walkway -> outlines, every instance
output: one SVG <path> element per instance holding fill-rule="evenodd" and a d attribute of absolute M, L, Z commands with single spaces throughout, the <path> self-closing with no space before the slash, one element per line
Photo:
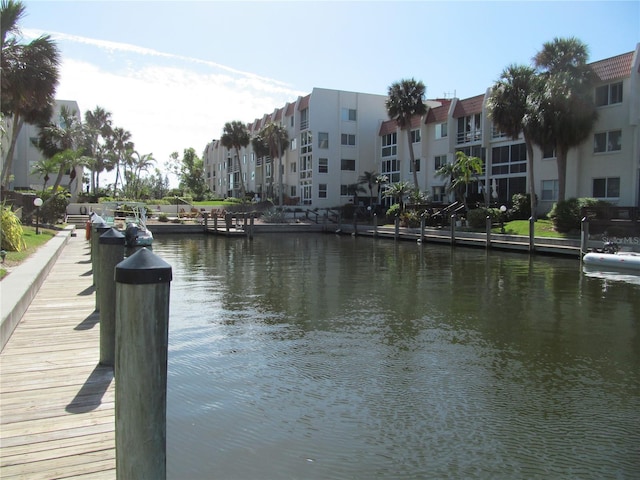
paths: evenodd
<path fill-rule="evenodd" d="M 98 314 L 94 313 L 95 301 L 93 292 L 89 246 L 83 235 L 71 238 L 0 355 L 0 478 L 55 479 L 115 479 L 114 385 L 112 369 L 98 366 L 99 352 L 99 333 Z"/>

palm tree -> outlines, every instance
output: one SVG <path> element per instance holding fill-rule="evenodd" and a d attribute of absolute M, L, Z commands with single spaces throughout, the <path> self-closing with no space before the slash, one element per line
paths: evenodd
<path fill-rule="evenodd" d="M 31 171 L 31 174 L 38 175 L 43 178 L 43 185 L 42 192 L 46 191 L 46 185 L 50 179 L 50 175 L 56 171 L 58 167 L 58 162 L 51 158 L 43 158 L 38 160 Z"/>
<path fill-rule="evenodd" d="M 497 129 L 516 141 L 521 133 L 525 142 L 528 163 L 527 167 L 531 212 L 534 219 L 536 218 L 536 200 L 534 176 L 534 162 L 533 137 L 532 132 L 535 126 L 531 120 L 535 117 L 531 111 L 532 104 L 532 97 L 538 90 L 541 84 L 533 68 L 512 64 L 503 70 L 499 80 L 492 86 L 487 103 L 488 114 Z"/>
<path fill-rule="evenodd" d="M 404 198 L 409 195 L 414 188 L 409 182 L 403 181 L 401 182 L 392 183 L 387 185 L 384 192 L 384 196 L 394 199 L 400 206 L 401 213 L 404 209 Z"/>
<path fill-rule="evenodd" d="M 282 164 L 282 155 L 288 146 L 289 142 L 288 132 L 285 127 L 274 123 L 269 123 L 261 130 L 260 135 L 268 145 L 270 154 L 272 159 L 278 158 L 279 163 L 278 168 L 279 196 L 279 205 L 282 206 L 284 202 L 284 191 L 282 177 L 283 173 Z"/>
<path fill-rule="evenodd" d="M 269 146 L 263 137 L 262 132 L 258 132 L 251 140 L 252 149 L 256 157 L 263 159 L 262 164 L 262 170 L 264 174 L 264 167 L 266 159 L 269 156 L 270 152 Z M 273 175 L 272 177 L 271 186 L 273 185 Z M 264 175 L 262 175 L 262 181 L 264 181 Z"/>
<path fill-rule="evenodd" d="M 373 186 L 376 182 L 377 178 L 380 177 L 380 174 L 374 171 L 365 171 L 358 179 L 359 184 L 367 184 L 369 191 L 369 203 L 371 206 L 372 202 L 373 196 L 372 192 Z"/>
<path fill-rule="evenodd" d="M 91 157 L 93 159 L 91 163 L 92 170 L 90 182 L 91 182 L 91 190 L 94 194 L 99 185 L 99 176 L 105 167 L 104 163 L 105 159 L 103 146 L 104 140 L 110 136 L 112 122 L 111 117 L 111 113 L 97 105 L 93 111 L 87 110 L 85 113 L 85 120 L 83 126 L 85 133 L 85 149 Z M 100 142 L 101 137 L 103 141 Z"/>
<path fill-rule="evenodd" d="M 391 85 L 388 90 L 388 97 L 386 101 L 386 107 L 388 115 L 391 119 L 395 119 L 399 128 L 407 131 L 407 139 L 411 164 L 413 173 L 414 187 L 419 190 L 417 174 L 417 166 L 410 133 L 412 117 L 421 116 L 427 112 L 427 108 L 424 102 L 425 91 L 425 87 L 423 83 L 412 78 L 402 80 Z"/>
<path fill-rule="evenodd" d="M 156 161 L 152 153 L 140 155 L 136 150 L 132 154 L 133 166 L 131 178 L 133 183 L 131 191 L 133 198 L 139 198 L 141 182 L 141 177 L 142 171 L 148 172 L 149 169 Z"/>
<path fill-rule="evenodd" d="M 556 38 L 551 42 L 544 43 L 542 50 L 534 57 L 534 63 L 545 85 L 533 100 L 536 112 L 530 122 L 535 125 L 536 143 L 546 145 L 548 141 L 555 146 L 556 159 L 558 172 L 558 201 L 565 200 L 566 170 L 567 155 L 570 149 L 579 145 L 588 138 L 597 119 L 597 113 L 592 96 L 594 74 L 587 64 L 588 56 L 588 47 L 579 40 L 573 38 Z"/>
<path fill-rule="evenodd" d="M 128 155 L 129 157 L 134 149 L 134 145 L 131 141 L 131 133 L 123 128 L 117 127 L 113 129 L 112 134 L 107 140 L 107 144 L 110 152 L 110 156 L 112 164 L 112 168 L 116 168 L 116 172 L 113 190 L 113 195 L 116 195 L 118 180 L 120 176 L 120 167 L 126 163 Z"/>
<path fill-rule="evenodd" d="M 377 187 L 378 200 L 378 204 L 381 204 L 381 195 L 383 186 L 387 184 L 389 179 L 387 175 L 381 174 L 376 177 L 374 181 Z"/>
<path fill-rule="evenodd" d="M 436 176 L 447 178 L 448 182 L 446 189 L 448 193 L 454 193 L 457 201 L 462 202 L 466 211 L 467 207 L 466 195 L 469 184 L 477 180 L 477 175 L 482 173 L 482 168 L 483 162 L 481 158 L 477 157 L 468 156 L 461 151 L 456 151 L 456 160 L 451 164 L 447 163 L 438 169 Z"/>
<path fill-rule="evenodd" d="M 221 140 L 222 145 L 229 150 L 233 148 L 235 150 L 239 175 L 240 192 L 243 200 L 246 196 L 246 191 L 243 178 L 242 163 L 240 156 L 240 149 L 248 146 L 250 142 L 250 134 L 246 125 L 240 121 L 234 121 L 225 123 Z"/>
<path fill-rule="evenodd" d="M 18 135 L 24 122 L 38 125 L 50 120 L 53 109 L 55 90 L 58 83 L 59 75 L 60 54 L 56 44 L 48 35 L 43 35 L 24 45 L 18 43 L 19 28 L 18 23 L 25 14 L 25 7 L 22 2 L 13 0 L 3 0 L 0 7 L 1 73 L 0 86 L 1 112 L 10 120 L 11 130 L 9 146 L 5 156 L 0 181 L 3 186 L 8 182 Z"/>

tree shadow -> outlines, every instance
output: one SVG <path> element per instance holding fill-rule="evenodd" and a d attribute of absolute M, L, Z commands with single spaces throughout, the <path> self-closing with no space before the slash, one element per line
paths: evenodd
<path fill-rule="evenodd" d="M 90 270 L 86 272 L 80 275 L 83 277 L 90 276 L 93 274 L 93 270 Z"/>
<path fill-rule="evenodd" d="M 102 404 L 102 399 L 114 378 L 113 368 L 110 366 L 103 366 L 98 364 L 91 373 L 71 402 L 66 406 L 65 410 L 69 413 L 77 414 L 86 413 L 94 410 Z"/>
<path fill-rule="evenodd" d="M 92 329 L 95 325 L 99 323 L 99 311 L 95 311 L 85 318 L 81 323 L 77 325 L 74 329 L 79 331 L 84 330 L 88 330 Z"/>
<path fill-rule="evenodd" d="M 84 260 L 76 262 L 78 264 L 88 264 L 92 263 L 92 260 L 90 259 L 86 260 Z"/>

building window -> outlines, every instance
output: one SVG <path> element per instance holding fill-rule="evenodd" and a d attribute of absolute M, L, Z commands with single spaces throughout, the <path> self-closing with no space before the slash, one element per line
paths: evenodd
<path fill-rule="evenodd" d="M 597 178 L 593 179 L 593 198 L 618 199 L 620 196 L 620 177 L 609 177 L 607 178 Z"/>
<path fill-rule="evenodd" d="M 621 151 L 621 130 L 612 131 L 597 133 L 594 136 L 594 153 L 599 153 L 615 151 Z"/>
<path fill-rule="evenodd" d="M 448 128 L 447 123 L 441 123 L 436 125 L 435 132 L 435 138 L 437 139 L 446 138 L 448 135 Z"/>
<path fill-rule="evenodd" d="M 318 197 L 321 198 L 327 198 L 327 184 L 319 184 L 318 187 Z"/>
<path fill-rule="evenodd" d="M 558 180 L 542 180 L 541 197 L 541 201 L 556 201 L 558 197 Z"/>
<path fill-rule="evenodd" d="M 400 161 L 396 159 L 392 159 L 388 160 L 382 160 L 382 174 L 387 176 L 389 183 L 396 183 L 400 181 Z"/>
<path fill-rule="evenodd" d="M 344 171 L 355 171 L 355 160 L 353 159 L 341 159 L 341 170 Z"/>
<path fill-rule="evenodd" d="M 447 163 L 447 155 L 439 155 L 434 157 L 434 166 L 436 171 L 438 170 Z"/>
<path fill-rule="evenodd" d="M 445 187 L 443 186 L 433 186 L 432 189 L 432 201 L 436 203 L 440 203 L 444 202 L 445 198 Z"/>
<path fill-rule="evenodd" d="M 294 126 L 294 118 L 293 114 L 290 118 L 290 127 L 293 128 Z"/>
<path fill-rule="evenodd" d="M 595 102 L 597 107 L 604 106 L 614 104 L 622 103 L 623 97 L 623 86 L 622 82 L 614 83 L 602 86 L 596 88 L 595 93 Z"/>
<path fill-rule="evenodd" d="M 349 196 L 349 186 L 345 184 L 341 184 L 340 189 L 341 189 L 340 194 L 342 196 Z"/>
<path fill-rule="evenodd" d="M 308 109 L 303 109 L 305 110 L 300 111 L 300 130 L 304 130 L 308 129 L 309 124 L 308 113 Z"/>
<path fill-rule="evenodd" d="M 296 197 L 297 193 L 297 187 L 295 186 L 291 186 L 290 189 L 290 196 L 292 197 Z"/>
<path fill-rule="evenodd" d="M 342 108 L 341 111 L 341 117 L 343 121 L 356 121 L 356 109 Z"/>
<path fill-rule="evenodd" d="M 329 134 L 326 132 L 318 132 L 318 147 L 324 149 L 330 148 L 329 147 Z"/>
<path fill-rule="evenodd" d="M 555 145 L 545 145 L 543 148 L 543 153 L 542 158 L 545 159 L 552 159 L 556 157 L 555 149 Z"/>
<path fill-rule="evenodd" d="M 297 164 L 294 162 L 290 164 L 290 173 L 296 173 L 297 171 Z"/>
<path fill-rule="evenodd" d="M 416 172 L 420 172 L 420 159 L 415 159 L 416 171 Z M 410 166 L 409 164 L 409 172 L 412 173 L 413 171 L 413 163 L 415 162 L 411 162 L 409 159 Z"/>
<path fill-rule="evenodd" d="M 397 133 L 393 133 L 382 136 L 382 157 L 396 156 L 397 152 Z"/>
<path fill-rule="evenodd" d="M 301 151 L 300 149 L 301 154 L 304 154 L 311 153 L 312 149 L 312 136 L 311 132 L 302 132 L 300 136 L 301 140 Z"/>
<path fill-rule="evenodd" d="M 290 149 L 293 151 L 295 151 L 297 147 L 297 139 L 295 138 L 293 138 L 290 143 Z"/>
<path fill-rule="evenodd" d="M 474 114 L 476 115 L 467 116 L 458 118 L 458 130 L 457 143 L 467 143 L 481 140 L 482 129 L 481 131 L 481 114 Z"/>
<path fill-rule="evenodd" d="M 341 134 L 341 145 L 346 146 L 355 146 L 356 142 L 356 136 L 351 134 Z"/>
<path fill-rule="evenodd" d="M 417 130 L 413 130 L 410 132 L 411 138 L 411 143 L 420 143 L 421 141 L 421 133 L 419 129 L 415 129 Z"/>
<path fill-rule="evenodd" d="M 319 158 L 318 161 L 318 173 L 328 173 L 328 159 L 326 158 Z"/>
<path fill-rule="evenodd" d="M 527 163 L 526 160 L 526 145 L 524 143 L 507 146 L 497 147 L 492 148 L 492 167 L 491 171 L 492 175 L 502 175 L 523 173 L 526 172 Z"/>

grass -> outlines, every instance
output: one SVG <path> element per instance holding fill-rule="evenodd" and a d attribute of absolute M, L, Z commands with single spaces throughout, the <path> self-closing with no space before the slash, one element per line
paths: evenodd
<path fill-rule="evenodd" d="M 37 236 L 35 232 L 35 227 L 23 226 L 24 236 L 23 236 L 26 246 L 25 250 L 18 252 L 13 252 L 7 251 L 6 257 L 4 262 L 0 268 L 0 279 L 3 279 L 8 273 L 7 267 L 11 268 L 20 264 L 31 255 L 40 247 L 47 242 L 58 233 L 57 231 L 43 228 L 39 228 L 39 233 Z"/>
<path fill-rule="evenodd" d="M 570 238 L 576 237 L 571 235 L 560 233 L 554 230 L 553 224 L 551 220 L 539 219 L 535 222 L 534 233 L 536 237 Z M 529 236 L 529 220 L 515 220 L 505 223 L 505 234 L 520 235 Z M 501 233 L 500 227 L 492 228 L 492 233 Z"/>

